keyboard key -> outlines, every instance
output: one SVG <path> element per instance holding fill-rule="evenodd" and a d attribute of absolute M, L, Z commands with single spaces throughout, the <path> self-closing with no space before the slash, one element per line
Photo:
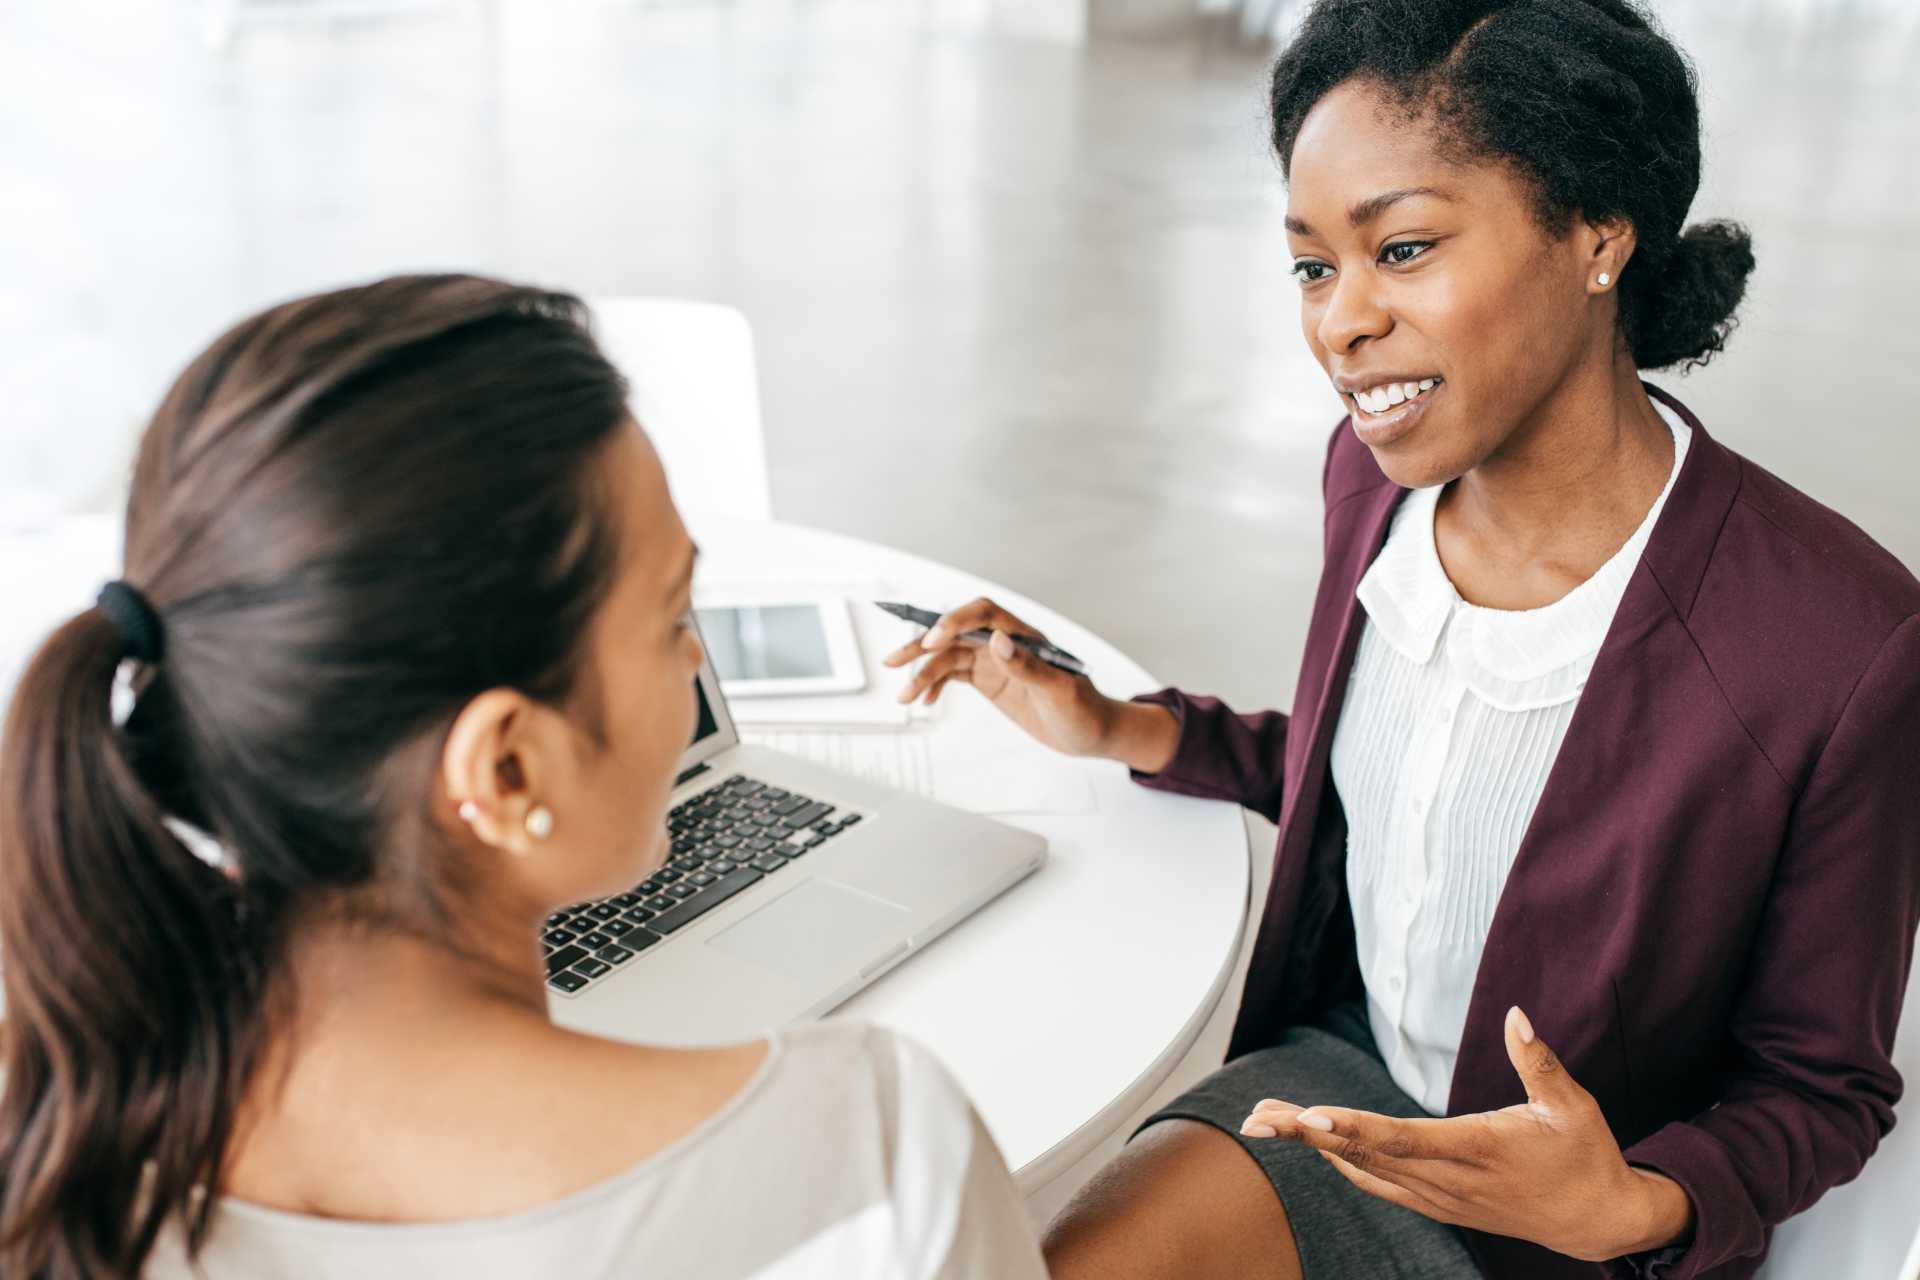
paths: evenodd
<path fill-rule="evenodd" d="M 569 971 L 562 971 L 551 975 L 548 980 L 548 984 L 558 990 L 569 993 L 576 992 L 587 985 L 588 979 L 577 973 Z"/>
<path fill-rule="evenodd" d="M 711 872 L 701 872 L 689 877 L 689 883 L 702 887 L 711 884 L 719 877 Z"/>
<path fill-rule="evenodd" d="M 596 931 L 585 935 L 578 940 L 579 945 L 592 949 L 596 949 L 608 945 L 613 941 L 612 937 L 604 933 Z"/>
<path fill-rule="evenodd" d="M 755 852 L 764 852 L 772 847 L 774 841 L 764 836 L 755 836 L 745 840 L 745 847 Z"/>
<path fill-rule="evenodd" d="M 630 908 L 623 916 L 623 920 L 637 924 L 642 924 L 652 919 L 657 912 L 645 906 Z"/>
<path fill-rule="evenodd" d="M 762 879 L 762 872 L 743 867 L 722 878 L 695 898 L 661 914 L 647 925 L 649 929 L 658 934 L 668 934 L 689 923 L 737 893 Z"/>
<path fill-rule="evenodd" d="M 596 958 L 611 965 L 618 965 L 633 957 L 635 953 L 619 945 L 609 945 L 596 952 Z"/>
<path fill-rule="evenodd" d="M 660 935 L 645 929 L 639 929 L 622 938 L 619 944 L 630 951 L 637 953 L 656 943 L 661 940 Z"/>
<path fill-rule="evenodd" d="M 644 905 L 657 913 L 665 911 L 677 905 L 678 900 L 663 893 L 648 900 Z"/>
<path fill-rule="evenodd" d="M 553 928 L 559 926 L 566 918 L 568 914 L 564 911 L 560 911 L 548 916 L 545 923 L 547 928 Z"/>
<path fill-rule="evenodd" d="M 600 931 L 616 939 L 631 931 L 635 927 L 633 922 L 625 918 L 608 922 L 603 925 Z"/>
<path fill-rule="evenodd" d="M 824 803 L 814 802 L 789 814 L 786 819 L 794 828 L 808 827 L 832 810 L 832 806 Z"/>
<path fill-rule="evenodd" d="M 558 950 L 545 958 L 546 969 L 550 976 L 573 965 L 577 961 L 588 958 L 590 952 L 576 945 L 569 945 Z"/>
<path fill-rule="evenodd" d="M 825 842 L 826 837 L 816 834 L 807 838 L 803 843 L 804 848 L 810 850 Z"/>
<path fill-rule="evenodd" d="M 597 977 L 609 971 L 611 967 L 605 962 L 591 957 L 578 962 L 572 966 L 572 971 L 579 974 L 583 974 L 590 978 Z"/>
<path fill-rule="evenodd" d="M 749 796 L 758 794 L 766 790 L 765 785 L 754 780 L 742 776 L 738 778 L 739 785 L 733 789 L 736 794 Z"/>
<path fill-rule="evenodd" d="M 669 887 L 666 896 L 683 901 L 694 896 L 700 892 L 693 884 L 683 882 Z"/>
<path fill-rule="evenodd" d="M 601 903 L 589 909 L 589 914 L 600 920 L 609 920 L 615 918 L 619 913 L 619 909 L 605 903 Z"/>
<path fill-rule="evenodd" d="M 784 816 L 806 807 L 810 802 L 805 796 L 791 795 L 772 806 L 772 812 Z"/>
<path fill-rule="evenodd" d="M 758 870 L 769 874 L 783 869 L 786 864 L 785 860 L 772 854 L 767 854 L 757 859 L 749 865 Z"/>
<path fill-rule="evenodd" d="M 623 910 L 637 905 L 641 901 L 639 897 L 631 893 L 623 893 L 608 900 Z"/>
<path fill-rule="evenodd" d="M 856 824 L 861 821 L 863 815 L 857 812 L 843 815 L 839 820 L 838 824 L 839 828 L 843 830 Z"/>
<path fill-rule="evenodd" d="M 562 928 L 555 928 L 544 934 L 544 941 L 557 946 L 572 943 L 575 939 L 575 935 Z"/>

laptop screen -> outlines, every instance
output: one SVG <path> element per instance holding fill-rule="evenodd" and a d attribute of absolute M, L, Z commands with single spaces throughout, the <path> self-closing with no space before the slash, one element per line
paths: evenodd
<path fill-rule="evenodd" d="M 695 690 L 698 701 L 698 720 L 690 746 L 695 745 L 717 732 L 718 725 L 701 682 L 696 678 Z"/>

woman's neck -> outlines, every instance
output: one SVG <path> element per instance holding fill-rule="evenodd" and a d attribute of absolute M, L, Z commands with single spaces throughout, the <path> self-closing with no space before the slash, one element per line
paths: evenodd
<path fill-rule="evenodd" d="M 1630 359 L 1621 356 L 1610 365 L 1568 379 L 1487 458 L 1444 488 L 1435 515 L 1435 535 L 1443 564 L 1464 599 L 1494 608 L 1523 610 L 1553 602 L 1594 574 L 1636 530 L 1663 488 L 1674 462 L 1672 434 L 1649 398 Z"/>

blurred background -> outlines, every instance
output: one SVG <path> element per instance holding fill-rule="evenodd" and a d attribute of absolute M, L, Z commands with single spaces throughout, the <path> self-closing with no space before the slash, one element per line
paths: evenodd
<path fill-rule="evenodd" d="M 739 307 L 755 330 L 774 515 L 898 545 L 1004 582 L 1102 633 L 1159 677 L 1250 705 L 1288 705 L 1319 559 L 1319 460 L 1339 406 L 1302 344 L 1281 219 L 1286 197 L 1265 140 L 1263 78 L 1296 4 L 1229 0 L 222 0 L 218 3 L 12 0 L 0 21 L 0 529 L 119 503 L 133 437 L 175 370 L 243 313 L 303 292 L 403 270 L 463 268 L 536 281 L 590 295 L 695 298 Z M 1760 256 L 1740 333 L 1707 370 L 1656 379 L 1685 398 L 1719 438 L 1853 519 L 1911 566 L 1920 565 L 1920 409 L 1893 383 L 1920 363 L 1919 7 L 1906 0 L 1670 0 L 1655 6 L 1701 72 L 1708 166 L 1694 215 L 1748 221 Z"/>

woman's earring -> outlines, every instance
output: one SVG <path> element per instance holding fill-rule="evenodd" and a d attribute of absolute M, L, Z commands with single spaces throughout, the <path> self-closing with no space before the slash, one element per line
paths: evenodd
<path fill-rule="evenodd" d="M 1598 285 L 1604 287 L 1610 284 L 1611 280 L 1610 274 L 1605 272 L 1600 272 L 1597 278 Z"/>
<path fill-rule="evenodd" d="M 538 806 L 528 813 L 525 822 L 527 833 L 537 839 L 544 839 L 551 834 L 554 822 L 552 813 L 545 806 Z"/>
<path fill-rule="evenodd" d="M 460 803 L 458 810 L 458 816 L 464 821 L 470 824 L 479 817 L 480 811 L 477 803 L 472 800 L 467 800 Z"/>

